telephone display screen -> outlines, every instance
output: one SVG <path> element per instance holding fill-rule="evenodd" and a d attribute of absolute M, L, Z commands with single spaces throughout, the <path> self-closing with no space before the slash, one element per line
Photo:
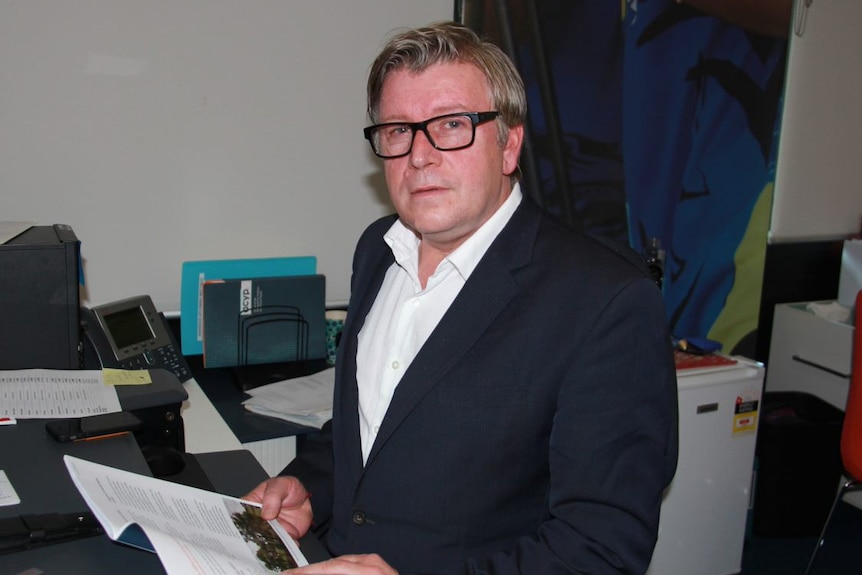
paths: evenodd
<path fill-rule="evenodd" d="M 139 307 L 134 307 L 127 309 L 118 311 L 104 316 L 104 322 L 118 348 L 124 348 L 150 340 L 155 337 L 142 309 Z"/>

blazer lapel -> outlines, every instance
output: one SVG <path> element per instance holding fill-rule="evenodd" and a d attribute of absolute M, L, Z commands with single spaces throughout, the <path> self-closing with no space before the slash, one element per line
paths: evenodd
<path fill-rule="evenodd" d="M 341 413 L 334 421 L 344 427 L 344 432 L 335 432 L 334 436 L 341 439 L 352 478 L 356 481 L 361 476 L 363 468 L 358 409 L 358 391 L 356 377 L 356 359 L 359 333 L 381 286 L 387 270 L 394 261 L 394 257 L 381 237 L 379 243 L 369 257 L 370 264 L 368 276 L 356 277 L 351 296 L 351 306 L 348 312 L 340 345 L 344 346 L 339 376 L 336 381 L 335 397 L 336 411 Z"/>
<path fill-rule="evenodd" d="M 413 361 L 397 387 L 366 465 L 370 464 L 389 438 L 424 397 L 482 335 L 518 290 L 512 274 L 513 270 L 529 263 L 541 214 L 525 197 L 521 205 L 495 240 L 454 301 Z"/>

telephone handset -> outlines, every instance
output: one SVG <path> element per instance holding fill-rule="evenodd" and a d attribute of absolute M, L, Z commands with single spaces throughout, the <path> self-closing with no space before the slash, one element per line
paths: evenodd
<path fill-rule="evenodd" d="M 81 309 L 82 340 L 85 344 L 84 355 L 84 366 L 89 368 L 110 367 L 125 369 L 141 369 L 162 368 L 173 372 L 182 383 L 191 378 L 191 372 L 163 315 L 156 310 L 150 296 L 141 295 L 94 307 Z M 90 353 L 96 355 L 91 359 Z"/>

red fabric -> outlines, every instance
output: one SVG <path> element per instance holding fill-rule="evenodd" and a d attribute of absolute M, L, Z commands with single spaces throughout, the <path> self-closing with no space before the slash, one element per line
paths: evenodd
<path fill-rule="evenodd" d="M 845 468 L 852 478 L 862 481 L 862 336 L 859 331 L 862 326 L 862 290 L 856 296 L 855 319 L 855 329 L 852 356 L 851 379 L 841 439 L 841 456 Z"/>
<path fill-rule="evenodd" d="M 705 368 L 732 365 L 737 364 L 737 360 L 721 355 L 715 354 L 699 355 L 679 350 L 674 350 L 674 357 L 676 370 L 680 370 L 700 368 Z"/>

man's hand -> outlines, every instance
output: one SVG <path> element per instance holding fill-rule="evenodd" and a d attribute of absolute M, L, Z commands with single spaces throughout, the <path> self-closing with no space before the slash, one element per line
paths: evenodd
<path fill-rule="evenodd" d="M 387 564 L 379 555 L 370 554 L 368 555 L 345 555 L 323 562 L 282 572 L 282 575 L 398 575 L 397 571 Z"/>
<path fill-rule="evenodd" d="M 280 523 L 294 539 L 300 539 L 310 528 L 313 516 L 310 495 L 300 481 L 294 477 L 283 477 L 279 476 L 268 480 L 260 484 L 242 498 L 262 504 L 261 517 L 266 520 L 277 519 Z"/>

